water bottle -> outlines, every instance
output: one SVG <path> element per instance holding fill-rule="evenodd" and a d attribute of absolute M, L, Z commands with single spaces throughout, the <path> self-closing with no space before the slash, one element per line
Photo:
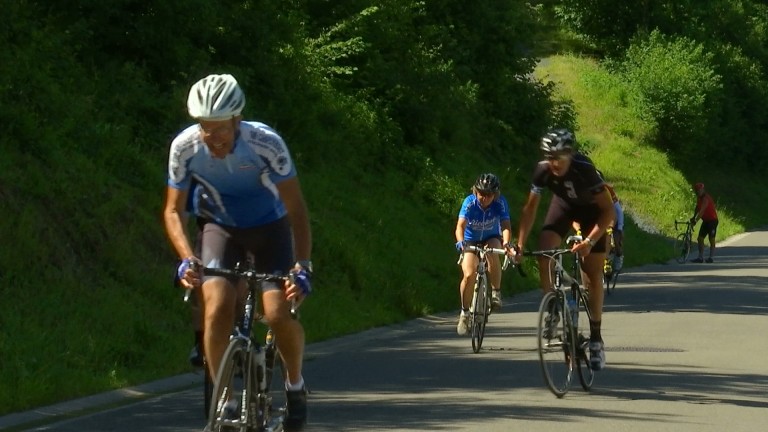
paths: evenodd
<path fill-rule="evenodd" d="M 569 310 L 571 314 L 572 322 L 573 327 L 576 328 L 578 327 L 578 305 L 575 299 L 572 298 L 568 300 L 568 304 Z"/>

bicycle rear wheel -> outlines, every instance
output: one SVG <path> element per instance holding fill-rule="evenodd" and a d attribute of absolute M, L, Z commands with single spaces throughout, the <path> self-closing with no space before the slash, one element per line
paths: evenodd
<path fill-rule="evenodd" d="M 687 262 L 691 249 L 691 240 L 686 233 L 680 233 L 676 238 L 674 247 L 675 255 L 676 259 L 678 263 L 683 263 Z"/>
<path fill-rule="evenodd" d="M 577 368 L 581 385 L 585 391 L 589 391 L 594 383 L 595 371 L 591 369 L 589 355 L 589 320 L 588 297 L 585 292 L 580 291 L 579 300 L 579 321 L 575 332 Z"/>
<path fill-rule="evenodd" d="M 471 317 L 471 335 L 473 352 L 476 353 L 480 352 L 484 337 L 489 309 L 489 300 L 487 294 L 487 280 L 484 278 L 478 278 L 477 287 L 473 301 L 470 317 Z"/>
<path fill-rule="evenodd" d="M 574 367 L 574 334 L 570 329 L 571 317 L 564 313 L 563 294 L 551 292 L 544 295 L 540 306 L 537 337 L 540 363 L 544 379 L 549 389 L 558 397 L 562 397 L 569 389 Z"/>

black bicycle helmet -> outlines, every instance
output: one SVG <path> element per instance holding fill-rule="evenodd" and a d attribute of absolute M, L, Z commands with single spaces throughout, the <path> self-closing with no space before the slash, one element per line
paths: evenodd
<path fill-rule="evenodd" d="M 547 153 L 571 151 L 575 143 L 575 135 L 567 129 L 555 129 L 547 132 L 541 139 L 541 150 Z"/>
<path fill-rule="evenodd" d="M 491 173 L 484 173 L 479 176 L 474 185 L 474 187 L 478 192 L 487 193 L 495 193 L 499 191 L 500 187 L 500 182 L 497 176 Z"/>

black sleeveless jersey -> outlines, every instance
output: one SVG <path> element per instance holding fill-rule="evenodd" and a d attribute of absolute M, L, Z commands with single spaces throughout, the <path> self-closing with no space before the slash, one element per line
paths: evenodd
<path fill-rule="evenodd" d="M 554 194 L 570 204 L 579 206 L 595 204 L 595 195 L 605 190 L 604 181 L 598 174 L 593 162 L 586 156 L 576 152 L 572 157 L 570 167 L 564 176 L 560 177 L 554 175 L 550 170 L 546 160 L 538 163 L 533 174 L 531 192 L 540 195 L 546 187 Z"/>

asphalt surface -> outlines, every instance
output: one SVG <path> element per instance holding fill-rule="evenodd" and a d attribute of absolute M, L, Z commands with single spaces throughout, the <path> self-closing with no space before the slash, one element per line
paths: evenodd
<path fill-rule="evenodd" d="M 533 292 L 506 299 L 502 312 L 491 316 L 482 352 L 473 354 L 470 338 L 455 335 L 455 314 L 428 317 L 307 346 L 305 377 L 311 389 L 309 431 L 419 431 L 507 431 L 512 430 L 569 431 L 765 431 L 768 418 L 768 282 L 768 231 L 761 230 L 737 236 L 721 244 L 714 264 L 673 263 L 628 269 L 620 278 L 615 293 L 606 297 L 603 329 L 608 368 L 598 373 L 593 391 L 585 393 L 576 382 L 565 398 L 557 399 L 543 384 L 536 352 L 535 326 L 540 293 Z M 194 373 L 0 418 L 0 431 L 201 431 L 203 426 L 201 375 Z M 519 278 L 512 271 L 504 277 Z"/>

